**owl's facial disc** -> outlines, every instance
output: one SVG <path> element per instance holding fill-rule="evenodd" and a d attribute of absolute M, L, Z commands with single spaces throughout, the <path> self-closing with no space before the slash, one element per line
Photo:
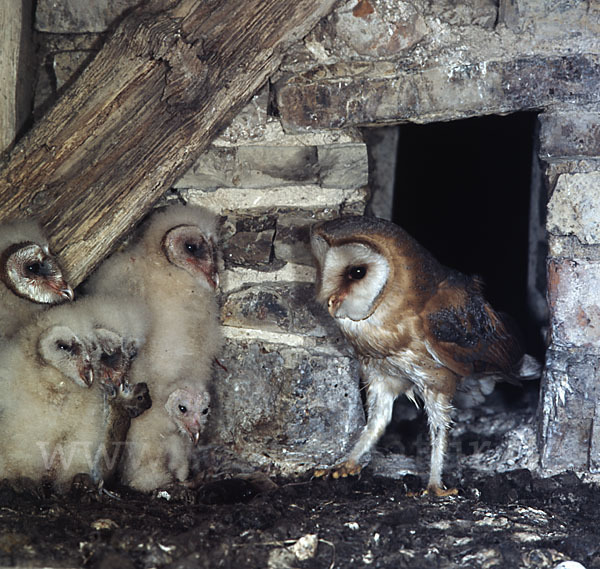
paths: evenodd
<path fill-rule="evenodd" d="M 56 261 L 49 253 L 47 249 L 33 243 L 22 243 L 11 246 L 2 254 L 4 279 L 8 287 L 19 296 L 40 304 L 54 304 L 62 302 L 66 299 L 73 300 L 73 290 L 66 282 Z"/>
<path fill-rule="evenodd" d="M 199 284 L 205 285 L 211 290 L 216 289 L 219 284 L 217 256 L 217 250 L 216 245 L 211 238 L 207 238 L 198 227 L 191 225 L 182 225 L 173 227 L 163 236 L 162 247 L 165 254 L 170 263 L 185 270 L 198 279 Z"/>
<path fill-rule="evenodd" d="M 321 289 L 319 297 L 327 303 L 327 307 L 331 315 L 337 319 L 348 318 L 355 321 L 360 321 L 370 316 L 376 308 L 377 301 L 385 286 L 389 273 L 389 265 L 383 256 L 371 248 L 361 243 L 351 243 L 332 247 L 326 254 L 323 267 Z"/>

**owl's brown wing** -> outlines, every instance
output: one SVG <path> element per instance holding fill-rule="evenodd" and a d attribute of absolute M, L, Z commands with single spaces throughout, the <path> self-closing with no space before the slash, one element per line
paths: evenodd
<path fill-rule="evenodd" d="M 500 373 L 509 376 L 514 373 L 524 353 L 517 336 L 513 333 L 511 324 L 504 316 L 494 311 L 482 296 L 479 282 L 459 274 L 453 274 L 439 285 L 438 290 L 427 303 L 423 315 L 423 323 L 430 350 L 441 363 L 459 375 L 464 376 Z"/>

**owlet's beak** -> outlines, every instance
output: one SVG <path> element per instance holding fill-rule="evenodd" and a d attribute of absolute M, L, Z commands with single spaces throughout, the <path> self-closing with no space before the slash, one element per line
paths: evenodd
<path fill-rule="evenodd" d="M 65 300 L 74 301 L 74 292 L 70 285 L 62 278 L 56 279 L 47 279 L 47 286 L 53 290 L 56 294 L 61 296 Z"/>
<path fill-rule="evenodd" d="M 79 375 L 81 379 L 88 388 L 92 386 L 94 379 L 94 374 L 91 362 L 87 357 L 79 369 Z"/>
<path fill-rule="evenodd" d="M 68 285 L 65 282 L 65 286 L 58 292 L 67 300 L 72 301 L 74 300 L 74 292 L 72 288 Z"/>

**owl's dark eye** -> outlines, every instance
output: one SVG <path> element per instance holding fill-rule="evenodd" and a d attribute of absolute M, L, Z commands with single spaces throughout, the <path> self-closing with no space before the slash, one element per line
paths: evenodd
<path fill-rule="evenodd" d="M 63 342 L 58 341 L 56 345 L 57 349 L 64 351 L 72 355 L 77 355 L 79 352 L 79 347 L 75 344 L 70 344 Z"/>
<path fill-rule="evenodd" d="M 178 407 L 181 413 L 184 414 L 187 412 L 187 407 L 186 407 L 183 405 L 179 405 Z"/>
<path fill-rule="evenodd" d="M 347 278 L 351 280 L 361 280 L 365 276 L 367 272 L 367 268 L 364 266 L 354 266 L 349 268 L 346 274 Z"/>
<path fill-rule="evenodd" d="M 27 272 L 37 276 L 41 275 L 42 271 L 42 266 L 39 262 L 35 262 L 26 266 L 26 270 Z"/>
<path fill-rule="evenodd" d="M 204 410 L 203 408 L 202 414 L 204 415 L 208 414 L 209 410 L 209 408 L 205 408 Z"/>
<path fill-rule="evenodd" d="M 188 241 L 184 243 L 184 247 L 186 251 L 194 257 L 198 258 L 202 258 L 206 256 L 206 248 L 204 243 L 200 243 Z"/>

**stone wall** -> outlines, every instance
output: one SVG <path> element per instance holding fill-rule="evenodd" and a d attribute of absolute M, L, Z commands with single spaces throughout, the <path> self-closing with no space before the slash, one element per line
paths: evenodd
<path fill-rule="evenodd" d="M 326 312 L 314 302 L 314 269 L 308 241 L 309 227 L 316 219 L 363 213 L 368 196 L 368 163 L 366 146 L 358 130 L 317 130 L 297 135 L 284 133 L 280 120 L 269 113 L 271 93 L 266 85 L 163 199 L 208 207 L 222 218 L 223 270 L 221 277 L 221 315 L 226 343 L 220 366 L 215 366 L 214 401 L 206 443 L 224 446 L 252 464 L 287 474 L 302 472 L 319 464 L 330 464 L 342 456 L 354 434 L 364 423 L 357 364 Z M 55 9 L 55 2 L 39 2 L 36 21 L 42 56 L 36 100 L 39 116 L 95 53 L 111 19 L 134 2 L 104 2 L 104 10 L 74 2 L 62 2 L 60 11 Z"/>
<path fill-rule="evenodd" d="M 353 433 L 364 423 L 356 364 L 330 317 L 314 302 L 314 270 L 308 240 L 310 224 L 319 219 L 364 211 L 367 194 L 367 151 L 359 134 L 351 130 L 293 135 L 285 134 L 278 119 L 267 116 L 268 90 L 259 94 L 174 188 L 170 198 L 210 208 L 223 217 L 222 321 L 227 342 L 222 361 L 226 369 L 217 366 L 216 399 L 209 440 L 226 444 L 255 465 L 262 465 L 287 474 L 302 472 L 319 464 L 330 464 L 343 454 Z"/>
<path fill-rule="evenodd" d="M 549 238 L 548 291 L 551 319 L 550 324 L 551 342 L 546 361 L 547 366 L 540 412 L 541 467 L 549 473 L 569 469 L 600 473 L 600 370 L 598 364 L 600 352 L 600 112 L 573 108 L 541 114 L 540 154 L 546 163 L 546 177 L 550 192 L 547 220 Z"/>
<path fill-rule="evenodd" d="M 213 415 L 212 440 L 227 444 L 255 464 L 270 466 L 284 472 L 298 472 L 340 456 L 363 421 L 355 363 L 335 328 L 312 299 L 313 270 L 306 244 L 307 226 L 315 219 L 364 210 L 367 200 L 367 147 L 356 127 L 447 120 L 528 110 L 540 112 L 539 153 L 544 184 L 536 189 L 542 197 L 538 225 L 543 228 L 545 192 L 548 198 L 550 347 L 548 351 L 538 424 L 542 468 L 546 473 L 568 468 L 596 472 L 600 467 L 600 395 L 597 390 L 600 314 L 599 192 L 600 172 L 600 8 L 595 2 L 548 0 L 481 0 L 453 1 L 340 0 L 335 10 L 289 53 L 280 71 L 165 198 L 206 205 L 223 216 L 224 263 L 222 313 L 227 345 L 216 384 L 220 406 Z M 36 102 L 38 116 L 93 54 L 111 22 L 138 0 L 96 0 L 90 4 L 74 0 L 37 0 L 36 23 L 41 57 Z M 374 142 L 370 148 L 371 187 L 389 186 L 388 154 L 381 157 Z M 372 203 L 372 210 L 385 217 L 389 194 Z M 546 245 L 543 229 L 532 236 L 531 249 Z M 393 155 L 394 135 L 381 136 Z"/>

